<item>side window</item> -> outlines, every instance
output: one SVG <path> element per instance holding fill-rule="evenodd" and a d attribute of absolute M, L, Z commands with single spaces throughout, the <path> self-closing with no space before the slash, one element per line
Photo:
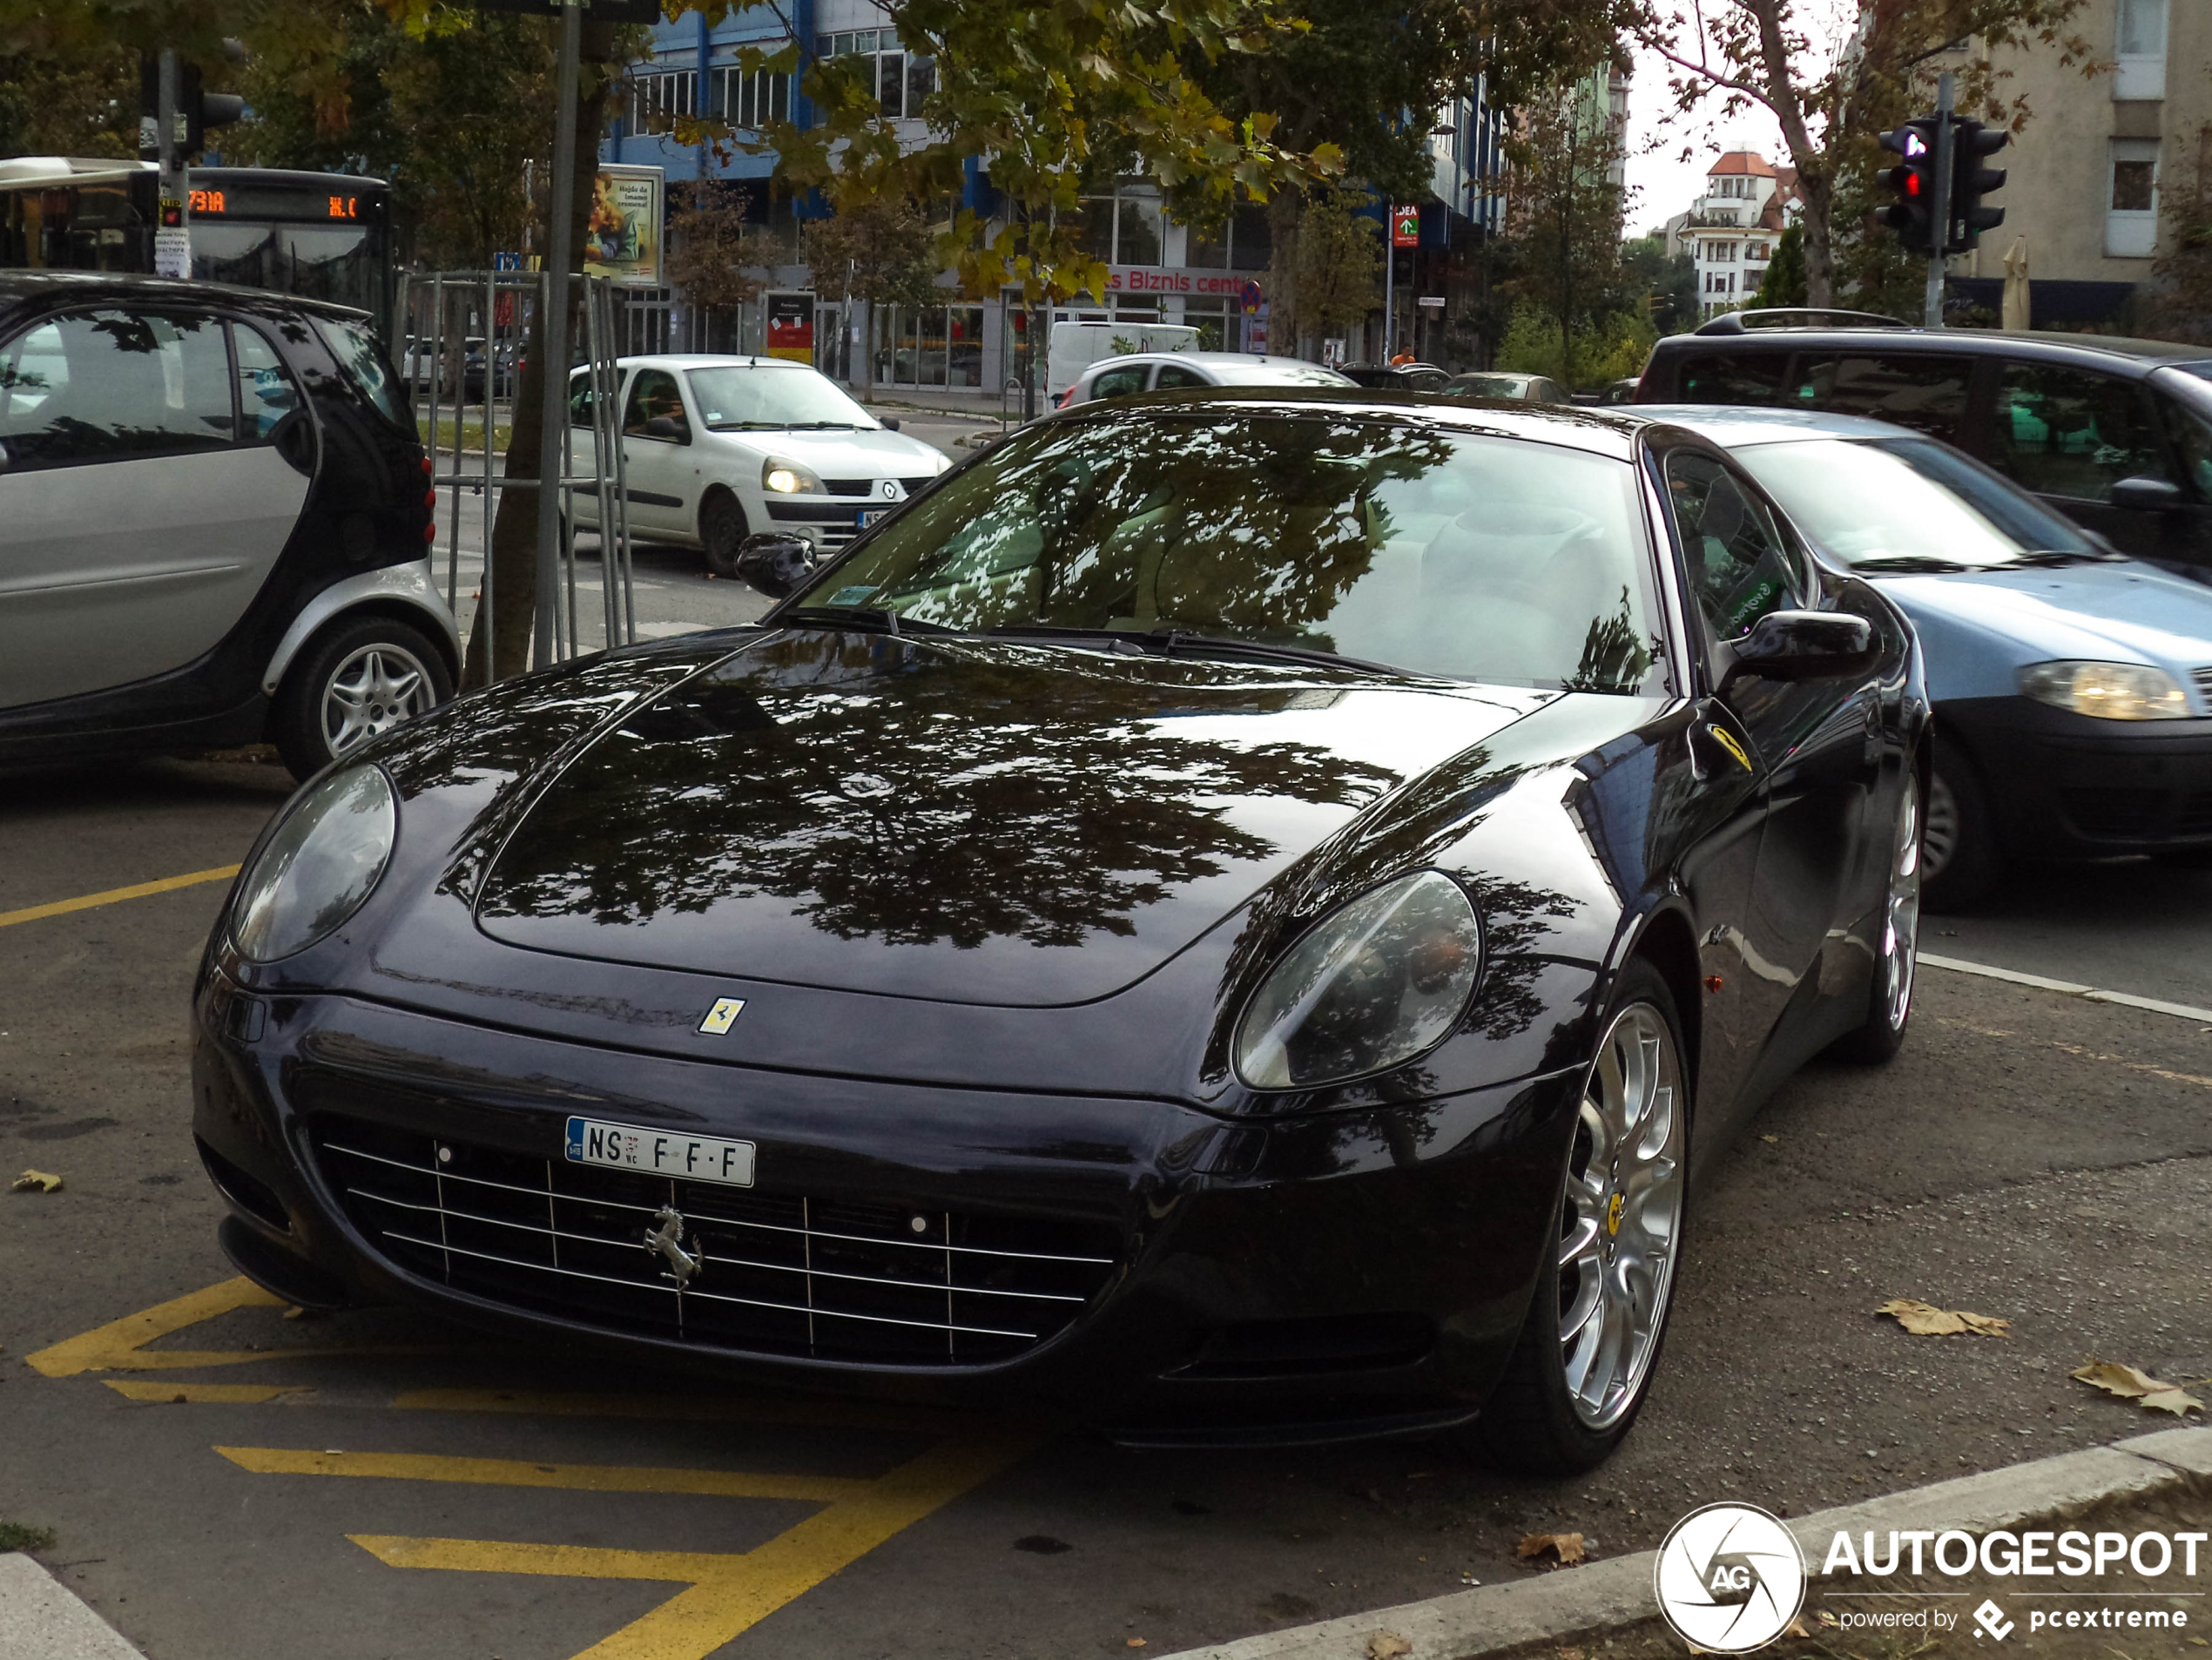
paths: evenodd
<path fill-rule="evenodd" d="M 1145 366 L 1137 365 L 1107 371 L 1097 375 L 1092 382 L 1089 402 L 1134 395 L 1142 392 L 1147 371 Z"/>
<path fill-rule="evenodd" d="M 1718 461 L 1694 451 L 1678 449 L 1669 455 L 1664 466 L 1669 504 L 1682 547 L 1690 590 L 1716 639 L 1727 642 L 1742 637 L 1762 616 L 1791 604 L 1791 563 L 1786 545 L 1766 510 Z"/>
<path fill-rule="evenodd" d="M 1681 367 L 1678 401 L 1689 403 L 1769 405 L 1783 402 L 1788 358 L 1780 353 L 1755 354 L 1695 356 L 1686 360 Z"/>
<path fill-rule="evenodd" d="M 2169 474 L 2143 389 L 2132 381 L 2090 371 L 2013 363 L 2005 366 L 1993 408 L 1986 454 L 1989 462 L 2026 489 L 2040 494 L 2090 502 L 2108 501 L 2114 483 L 2134 476 L 2166 478 Z"/>
<path fill-rule="evenodd" d="M 1161 391 L 1206 387 L 1211 384 L 1204 376 L 1194 370 L 1179 365 L 1170 364 L 1160 367 L 1154 388 Z"/>
<path fill-rule="evenodd" d="M 190 451 L 228 444 L 233 430 L 233 376 L 224 325 L 214 318 L 187 314 L 143 314 L 103 310 L 58 318 L 0 348 L 0 383 L 8 392 L 5 415 L 0 417 L 0 443 L 14 465 L 49 465 Z"/>
<path fill-rule="evenodd" d="M 572 374 L 569 384 L 569 418 L 571 427 L 589 428 L 594 424 L 594 397 L 589 370 Z"/>
<path fill-rule="evenodd" d="M 2182 469 L 2201 500 L 2212 502 L 2212 418 L 2168 395 L 2156 399 L 2164 415 L 2168 433 L 2181 460 Z"/>
<path fill-rule="evenodd" d="M 274 348 L 255 328 L 234 323 L 232 329 L 239 388 L 239 436 L 245 442 L 267 441 L 279 422 L 301 405 L 298 388 Z"/>
<path fill-rule="evenodd" d="M 674 421 L 678 430 L 671 441 L 688 442 L 687 422 L 680 391 L 673 376 L 665 371 L 647 368 L 639 370 L 632 384 L 625 408 L 624 431 L 627 435 L 671 438 L 666 433 L 647 434 L 648 423 L 664 417 Z"/>
<path fill-rule="evenodd" d="M 1819 410 L 1871 417 L 1905 426 L 1950 442 L 1958 437 L 1973 363 L 1970 358 L 1899 354 L 1892 356 L 1803 356 L 1798 361 L 1790 402 Z"/>

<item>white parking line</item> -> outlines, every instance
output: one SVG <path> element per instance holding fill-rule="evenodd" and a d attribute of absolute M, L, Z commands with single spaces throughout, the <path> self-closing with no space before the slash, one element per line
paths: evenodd
<path fill-rule="evenodd" d="M 1940 956 L 1922 952 L 1918 960 L 1923 965 L 2078 996 L 2087 1000 L 2138 1009 L 2212 1025 L 2212 1009 L 2104 989 L 2011 969 Z"/>

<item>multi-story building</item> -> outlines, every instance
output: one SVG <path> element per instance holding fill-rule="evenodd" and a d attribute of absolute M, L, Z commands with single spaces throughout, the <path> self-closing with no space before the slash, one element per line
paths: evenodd
<path fill-rule="evenodd" d="M 1777 240 L 1793 217 L 1794 168 L 1774 165 L 1756 152 L 1739 149 L 1724 152 L 1708 172 L 1704 192 L 1687 212 L 1667 222 L 1667 253 L 1690 253 L 1696 267 L 1701 314 L 1743 307 L 1761 285 Z"/>
<path fill-rule="evenodd" d="M 768 296 L 731 314 L 700 312 L 680 292 L 664 295 L 667 341 L 699 350 L 765 350 L 769 312 L 810 316 L 817 365 L 857 382 L 868 353 L 875 384 L 995 388 L 1015 373 L 1025 318 L 1014 292 L 977 301 L 965 297 L 946 273 L 943 303 L 926 307 L 873 307 L 846 297 L 839 273 L 809 270 L 799 227 L 811 204 L 772 198 L 773 158 L 678 144 L 666 129 L 671 116 L 712 115 L 740 128 L 780 116 L 806 125 L 811 112 L 792 77 L 738 74 L 734 58 L 743 46 L 775 47 L 793 33 L 813 56 L 871 57 L 885 111 L 918 143 L 925 130 L 917 112 L 935 83 L 930 59 L 907 51 L 873 0 L 790 0 L 732 12 L 712 26 L 696 10 L 655 28 L 651 57 L 631 66 L 625 113 L 602 150 L 603 161 L 663 167 L 673 198 L 699 179 L 741 199 L 758 226 Z M 1130 178 L 1085 202 L 1083 233 L 1089 250 L 1109 267 L 1109 292 L 1053 309 L 1050 317 L 1179 323 L 1197 327 L 1204 347 L 1225 349 L 1291 349 L 1297 344 L 1265 335 L 1266 279 L 1273 252 L 1266 208 L 1244 204 L 1219 227 L 1185 226 L 1169 216 L 1156 181 Z M 1451 294 L 1446 271 L 1467 265 L 1462 250 L 1502 222 L 1502 123 L 1480 85 L 1432 124 L 1432 199 L 1421 204 L 1420 248 L 1401 252 L 1399 340 L 1408 341 L 1446 324 L 1443 308 L 1419 305 L 1423 294 Z M 1000 204 L 983 158 L 968 161 L 962 205 L 988 218 Z M 1380 350 L 1379 313 L 1364 341 L 1349 342 L 1352 356 Z"/>
<path fill-rule="evenodd" d="M 2033 321 L 2037 327 L 2128 321 L 2128 302 L 2152 276 L 2152 267 L 2170 233 L 2160 208 L 2169 181 L 2191 180 L 2212 157 L 2212 8 L 2202 0 L 2087 0 L 2067 25 L 2087 39 L 2096 57 L 2094 75 L 2062 63 L 2054 46 L 1994 54 L 2003 94 L 2027 98 L 2030 117 L 2011 146 L 1989 160 L 2007 172 L 2007 182 L 1991 204 L 2005 208 L 2006 220 L 1952 267 L 1968 296 L 1993 306 L 2006 253 L 2023 239 L 2032 276 Z"/>

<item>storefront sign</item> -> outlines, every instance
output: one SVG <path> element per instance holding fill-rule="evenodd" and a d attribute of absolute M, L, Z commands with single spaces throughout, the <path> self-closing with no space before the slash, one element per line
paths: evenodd
<path fill-rule="evenodd" d="M 1107 285 L 1108 294 L 1149 294 L 1198 297 L 1239 298 L 1249 289 L 1257 290 L 1258 285 L 1244 273 L 1193 268 L 1134 266 L 1110 266 Z M 1244 305 L 1247 311 L 1257 302 L 1256 298 Z"/>
<path fill-rule="evenodd" d="M 766 319 L 766 349 L 769 355 L 813 364 L 814 354 L 815 295 L 810 292 L 769 293 L 763 296 Z"/>
<path fill-rule="evenodd" d="M 657 287 L 662 283 L 661 253 L 664 193 L 663 169 L 652 166 L 607 165 L 597 169 L 593 203 L 585 239 L 584 267 L 588 274 L 606 277 L 626 286 Z"/>
<path fill-rule="evenodd" d="M 1392 210 L 1392 242 L 1393 247 L 1411 248 L 1418 246 L 1420 228 L 1420 212 L 1417 206 L 1395 206 Z"/>

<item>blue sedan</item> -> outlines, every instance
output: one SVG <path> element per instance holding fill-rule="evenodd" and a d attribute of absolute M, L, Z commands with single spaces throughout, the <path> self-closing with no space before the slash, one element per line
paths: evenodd
<path fill-rule="evenodd" d="M 1973 901 L 2013 863 L 2145 853 L 2197 862 L 2212 854 L 2212 590 L 2122 556 L 1991 469 L 1938 441 L 1871 419 L 1797 411 L 1695 406 L 1638 406 L 1636 413 L 1696 431 L 1726 449 L 1763 485 L 1822 561 L 1875 583 L 1915 625 L 1922 643 L 1937 733 L 1923 867 L 1929 907 L 1956 909 Z"/>

